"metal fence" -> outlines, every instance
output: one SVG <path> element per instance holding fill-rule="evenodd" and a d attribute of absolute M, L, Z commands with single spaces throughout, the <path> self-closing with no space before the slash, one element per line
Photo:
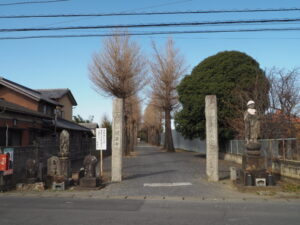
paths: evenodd
<path fill-rule="evenodd" d="M 262 153 L 266 158 L 271 159 L 292 160 L 296 161 L 300 161 L 300 140 L 295 138 L 287 138 L 285 139 L 262 139 L 258 141 L 261 143 L 261 149 Z M 243 140 L 230 140 L 226 146 L 226 153 L 236 154 L 239 155 L 243 155 L 245 150 L 245 141 Z"/>

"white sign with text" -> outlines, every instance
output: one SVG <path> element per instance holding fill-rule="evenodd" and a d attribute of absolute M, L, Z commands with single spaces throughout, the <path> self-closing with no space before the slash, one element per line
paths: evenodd
<path fill-rule="evenodd" d="M 97 128 L 96 131 L 96 150 L 106 150 L 107 148 L 107 129 L 105 128 Z"/>

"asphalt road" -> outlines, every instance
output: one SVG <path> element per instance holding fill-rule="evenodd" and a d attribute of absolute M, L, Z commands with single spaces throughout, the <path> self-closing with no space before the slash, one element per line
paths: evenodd
<path fill-rule="evenodd" d="M 3 225 L 75 225 L 132 225 L 136 224 L 141 225 L 197 225 L 201 224 L 210 225 L 253 225 L 261 224 L 266 225 L 298 225 L 300 221 L 300 202 L 295 200 L 293 201 L 280 200 L 272 201 L 220 201 L 181 201 L 159 200 L 99 199 L 48 198 L 10 197 L 0 197 L 0 224 Z"/>
<path fill-rule="evenodd" d="M 136 156 L 130 157 L 125 157 L 123 160 L 123 181 L 120 183 L 109 183 L 105 188 L 101 190 L 101 195 L 106 196 L 170 196 L 207 198 L 240 197 L 245 197 L 245 195 L 232 190 L 226 189 L 222 183 L 222 179 L 229 177 L 229 163 L 221 160 L 219 164 L 220 182 L 209 182 L 206 180 L 205 159 L 202 155 L 192 152 L 181 152 L 171 153 L 162 151 L 157 147 L 146 145 L 141 145 L 136 148 Z M 105 165 L 106 174 L 109 176 L 110 168 L 110 158 L 106 158 Z M 166 184 L 174 184 L 174 186 L 162 186 Z M 181 183 L 189 185 L 180 186 Z M 157 185 L 155 187 L 150 185 Z"/>
<path fill-rule="evenodd" d="M 218 182 L 207 182 L 205 172 L 205 159 L 196 153 L 185 152 L 173 153 L 162 152 L 157 148 L 149 146 L 141 146 L 136 149 L 136 156 L 123 158 L 123 181 L 119 183 L 109 183 L 101 190 L 77 190 L 57 192 L 49 191 L 31 193 L 25 192 L 16 192 L 0 193 L 0 225 L 95 225 L 118 225 L 122 224 L 127 225 L 156 225 L 197 225 L 201 224 L 210 225 L 249 225 L 253 224 L 274 225 L 282 224 L 287 225 L 300 224 L 300 199 L 281 199 L 269 197 L 263 197 L 256 194 L 241 193 L 224 185 L 222 180 Z M 219 167 L 221 178 L 226 178 L 228 174 L 228 163 L 220 160 Z M 109 176 L 110 166 L 109 158 L 105 158 L 106 175 Z M 189 184 L 181 186 L 177 184 Z M 172 184 L 166 186 L 163 184 Z"/>

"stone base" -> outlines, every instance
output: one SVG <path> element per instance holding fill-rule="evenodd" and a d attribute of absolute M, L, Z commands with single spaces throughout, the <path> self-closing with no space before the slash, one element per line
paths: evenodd
<path fill-rule="evenodd" d="M 266 169 L 265 164 L 265 158 L 264 156 L 256 155 L 244 155 L 243 157 L 243 161 L 242 166 L 243 170 L 252 171 L 261 171 Z"/>
<path fill-rule="evenodd" d="M 80 179 L 80 187 L 90 188 L 94 188 L 98 186 L 99 184 L 99 179 L 95 178 L 96 177 L 92 178 L 90 178 L 84 177 Z"/>
<path fill-rule="evenodd" d="M 56 183 L 58 182 L 53 182 L 52 185 L 52 190 L 57 191 L 64 191 L 66 188 L 66 182 Z"/>
<path fill-rule="evenodd" d="M 45 186 L 43 182 L 37 182 L 35 183 L 26 184 L 24 183 L 18 183 L 16 186 L 16 190 L 19 191 L 43 191 L 45 190 Z"/>
<path fill-rule="evenodd" d="M 247 171 L 249 170 L 240 170 L 239 173 L 240 174 L 239 179 L 241 184 L 247 186 L 274 186 L 275 184 L 275 180 L 273 175 L 269 173 L 265 170 Z M 263 181 L 265 184 L 266 185 L 261 185 L 262 183 Z"/>

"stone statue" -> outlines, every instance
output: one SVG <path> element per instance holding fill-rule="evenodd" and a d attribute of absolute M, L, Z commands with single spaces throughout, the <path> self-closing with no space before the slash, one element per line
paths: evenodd
<path fill-rule="evenodd" d="M 55 176 L 60 176 L 61 174 L 61 167 L 59 158 L 55 156 L 50 157 L 47 161 L 47 175 L 50 176 L 54 177 Z"/>
<path fill-rule="evenodd" d="M 257 140 L 260 134 L 260 123 L 258 114 L 256 109 L 255 108 L 255 102 L 251 100 L 247 103 L 248 110 L 244 112 L 245 130 L 245 136 L 246 144 L 253 143 L 258 143 L 258 141 Z"/>
<path fill-rule="evenodd" d="M 95 177 L 96 175 L 96 170 L 97 158 L 95 156 L 89 155 L 85 157 L 84 160 L 83 164 L 84 168 L 84 177 L 91 178 Z"/>
<path fill-rule="evenodd" d="M 68 157 L 69 153 L 69 132 L 66 130 L 62 130 L 62 132 L 60 134 L 60 151 L 59 156 L 62 157 Z"/>

